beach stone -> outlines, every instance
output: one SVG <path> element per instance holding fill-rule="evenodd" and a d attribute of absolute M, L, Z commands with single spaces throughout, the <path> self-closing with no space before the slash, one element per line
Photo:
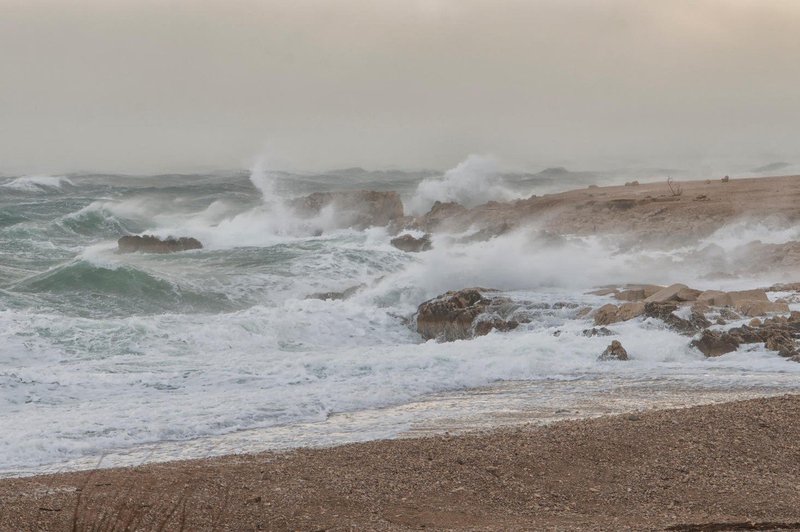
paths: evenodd
<path fill-rule="evenodd" d="M 628 354 L 620 342 L 616 340 L 613 340 L 603 353 L 600 355 L 599 360 L 607 361 L 608 360 L 619 360 L 621 361 L 628 360 Z"/>
<path fill-rule="evenodd" d="M 421 237 L 417 238 L 409 234 L 405 234 L 392 239 L 389 243 L 394 247 L 407 252 L 420 252 L 430 250 L 432 246 L 430 235 L 426 234 Z"/>
<path fill-rule="evenodd" d="M 123 236 L 118 241 L 118 253 L 132 253 L 136 252 L 149 253 L 170 253 L 198 249 L 203 249 L 202 243 L 195 238 L 187 237 L 161 239 L 152 235 L 145 235 L 143 236 Z"/>
<path fill-rule="evenodd" d="M 487 334 L 492 330 L 507 331 L 519 327 L 520 321 L 510 317 L 520 307 L 507 298 L 491 295 L 494 290 L 482 288 L 469 288 L 456 291 L 451 291 L 423 303 L 418 308 L 416 316 L 417 331 L 424 339 L 435 339 L 439 341 L 451 341 L 470 338 Z"/>

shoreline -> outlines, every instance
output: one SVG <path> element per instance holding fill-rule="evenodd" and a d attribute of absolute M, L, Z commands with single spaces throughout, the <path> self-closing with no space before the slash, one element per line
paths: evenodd
<path fill-rule="evenodd" d="M 498 382 L 488 385 L 435 393 L 405 403 L 356 411 L 332 413 L 326 420 L 241 430 L 225 434 L 182 440 L 168 440 L 114 449 L 56 463 L 0 472 L 0 481 L 12 479 L 151 465 L 190 460 L 210 459 L 233 455 L 249 455 L 291 452 L 298 449 L 323 449 L 364 442 L 489 432 L 527 426 L 543 426 L 559 422 L 591 419 L 599 417 L 724 403 L 749 399 L 774 397 L 793 392 L 795 375 L 788 373 L 780 377 L 772 375 L 752 376 L 755 380 L 747 387 L 691 382 L 666 376 L 653 377 L 589 374 L 566 380 L 527 380 Z"/>
<path fill-rule="evenodd" d="M 586 528 L 659 529 L 709 523 L 753 523 L 800 524 L 800 436 L 800 394 L 556 422 L 541 426 L 512 427 L 473 433 L 371 441 L 324 448 L 262 453 L 0 480 L 2 530 L 31 528 L 64 529 L 76 517 L 83 526 L 102 519 L 133 520 L 144 528 L 185 525 L 187 529 L 310 529 L 355 527 L 392 530 L 417 527 L 486 529 L 535 528 L 582 529 Z"/>

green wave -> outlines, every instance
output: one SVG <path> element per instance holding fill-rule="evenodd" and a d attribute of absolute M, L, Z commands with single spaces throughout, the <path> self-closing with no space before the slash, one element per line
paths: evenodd
<path fill-rule="evenodd" d="M 134 314 L 212 312 L 232 310 L 236 306 L 224 294 L 198 291 L 188 287 L 183 287 L 140 270 L 127 266 L 110 269 L 81 260 L 64 265 L 19 282 L 10 289 L 14 292 L 33 294 L 44 303 L 54 309 L 70 315 L 93 317 L 124 316 Z"/>

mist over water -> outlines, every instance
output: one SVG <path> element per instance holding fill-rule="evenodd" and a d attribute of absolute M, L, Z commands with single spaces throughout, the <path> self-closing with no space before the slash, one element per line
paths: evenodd
<path fill-rule="evenodd" d="M 460 242 L 461 235 L 435 234 L 431 251 L 409 255 L 390 246 L 386 228 L 335 229 L 335 213 L 324 208 L 315 219 L 296 218 L 284 201 L 316 190 L 397 189 L 411 212 L 425 212 L 435 200 L 476 204 L 491 200 L 508 200 L 577 186 L 619 181 L 619 176 L 556 169 L 538 174 L 509 174 L 489 158 L 475 156 L 446 172 L 370 172 L 358 169 L 315 175 L 296 175 L 272 170 L 263 162 L 248 172 L 219 175 L 179 175 L 148 177 L 85 175 L 0 178 L 0 426 L 0 474 L 27 471 L 153 442 L 190 440 L 244 430 L 324 421 L 332 414 L 403 404 L 436 393 L 518 378 L 532 381 L 615 379 L 662 379 L 695 386 L 747 387 L 774 374 L 800 373 L 799 367 L 758 346 L 717 359 L 706 359 L 682 337 L 650 319 L 615 325 L 632 357 L 629 363 L 618 365 L 596 361 L 608 340 L 581 334 L 592 322 L 577 316 L 577 307 L 606 303 L 606 299 L 585 293 L 600 284 L 685 282 L 699 288 L 750 288 L 773 282 L 768 275 L 714 282 L 706 278 L 712 266 L 691 258 L 709 242 L 688 243 L 679 249 L 621 248 L 614 236 L 546 238 L 537 227 L 526 227 L 483 242 Z M 531 307 L 536 319 L 514 331 L 448 344 L 424 342 L 405 321 L 422 301 L 447 291 L 471 286 L 495 287 Z M 197 237 L 205 249 L 168 255 L 116 254 L 116 239 L 125 234 Z M 732 262 L 741 244 L 752 239 L 778 243 L 797 238 L 800 228 L 763 224 L 724 228 L 711 238 Z M 357 285 L 362 288 L 346 300 L 307 299 L 312 293 L 344 290 Z M 378 435 L 391 436 L 408 424 L 387 424 Z"/>

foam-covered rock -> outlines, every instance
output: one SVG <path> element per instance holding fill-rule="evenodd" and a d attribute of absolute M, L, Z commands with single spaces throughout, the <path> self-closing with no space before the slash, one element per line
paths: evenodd
<path fill-rule="evenodd" d="M 118 241 L 118 253 L 133 253 L 137 252 L 148 253 L 170 253 L 198 249 L 203 249 L 202 243 L 195 238 L 187 237 L 161 239 L 152 235 L 145 235 L 143 236 L 123 236 Z"/>

